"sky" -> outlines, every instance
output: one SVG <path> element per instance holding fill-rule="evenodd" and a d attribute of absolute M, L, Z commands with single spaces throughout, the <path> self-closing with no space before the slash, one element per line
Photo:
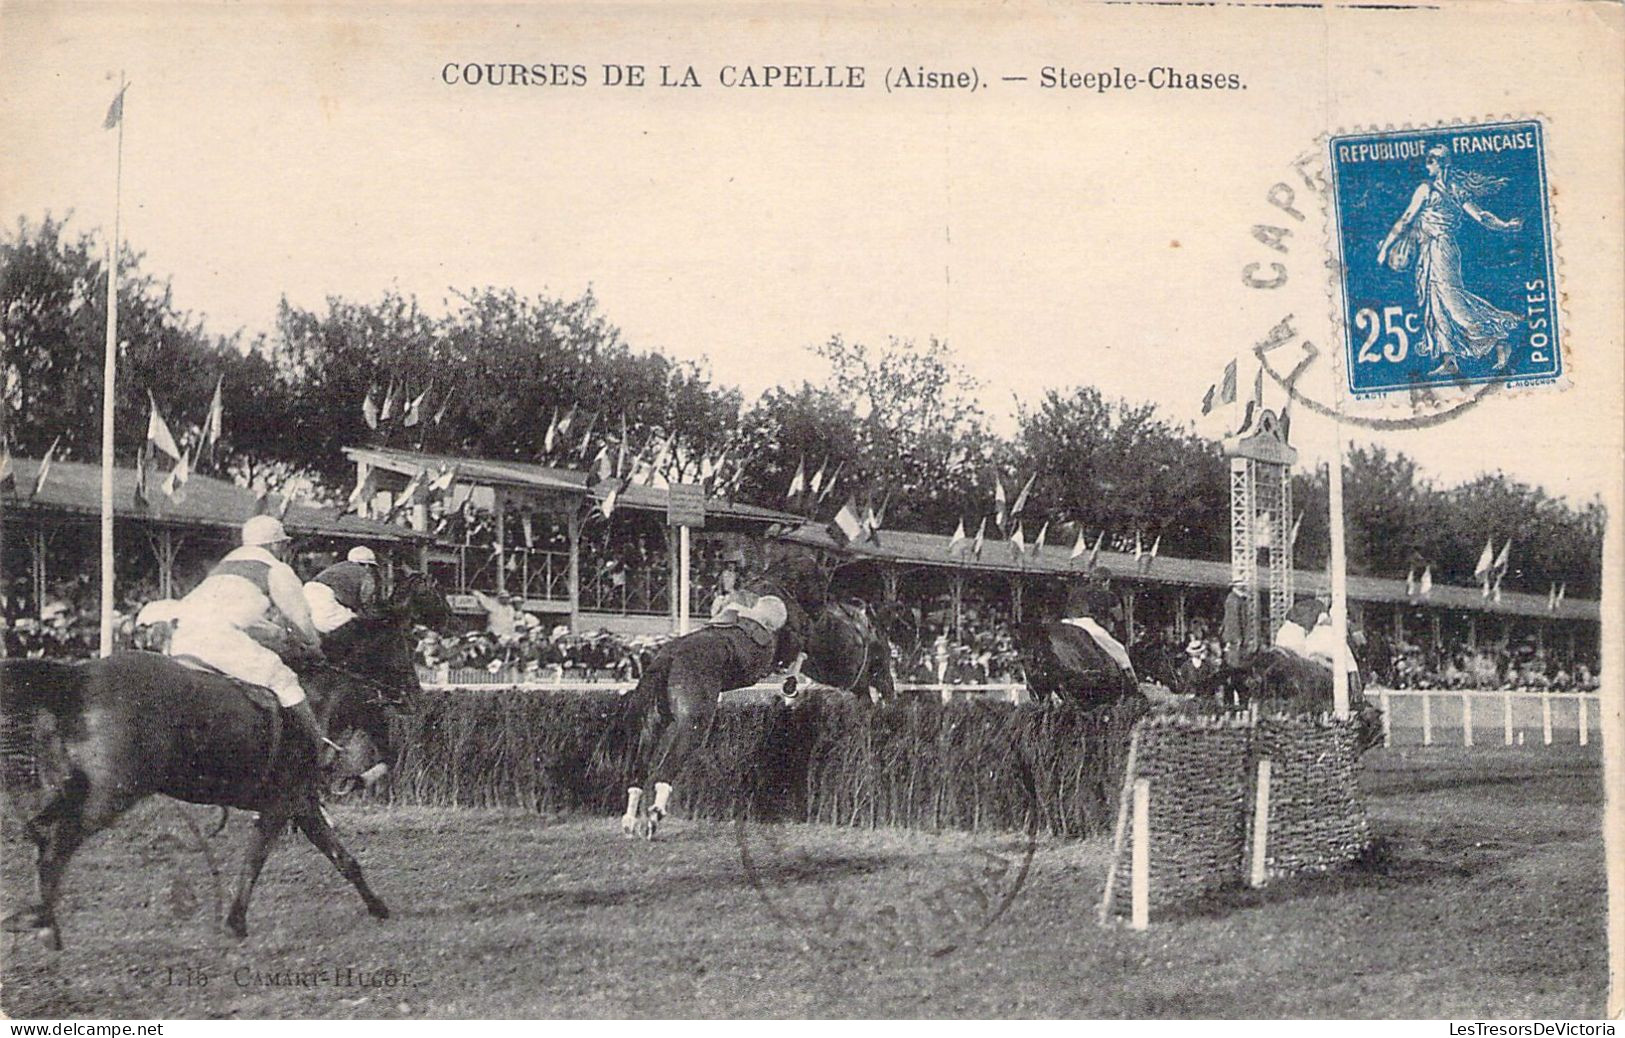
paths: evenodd
<path fill-rule="evenodd" d="M 1157 405 L 1174 422 L 1196 421 L 1205 389 L 1288 313 L 1303 336 L 1336 352 L 1325 205 L 1291 163 L 1337 129 L 1538 110 L 1548 121 L 1571 382 L 1496 397 L 1442 426 L 1381 435 L 1344 423 L 1347 439 L 1407 451 L 1444 484 L 1496 470 L 1581 502 L 1620 480 L 1620 219 L 1621 84 L 1586 78 L 1617 56 L 1594 24 L 1526 23 L 1516 5 L 1467 21 L 1424 12 L 1055 6 L 894 8 L 692 7 L 681 22 L 648 8 L 602 5 L 81 5 L 0 9 L 0 217 L 67 215 L 83 231 L 111 227 L 116 134 L 100 129 L 121 69 L 129 79 L 123 159 L 122 234 L 213 333 L 270 333 L 279 299 L 320 310 L 330 295 L 366 302 L 397 289 L 438 313 L 450 291 L 488 285 L 573 298 L 589 287 L 632 346 L 710 362 L 714 378 L 748 393 L 824 375 L 809 347 L 836 333 L 855 341 L 943 338 L 982 385 L 981 401 L 1001 432 L 1013 431 L 1016 403 L 1082 384 Z M 1154 68 L 1233 73 L 1246 89 L 1214 91 L 1041 89 L 1040 72 Z M 722 68 L 770 63 L 863 66 L 864 90 L 727 89 Z M 448 85 L 446 66 L 491 63 L 582 65 L 586 87 Z M 699 89 L 604 87 L 604 63 L 695 67 Z M 887 90 L 889 67 L 975 70 L 980 90 Z M 1331 422 L 1299 412 L 1295 438 L 1308 463 L 1329 456 L 1336 436 Z M 1289 282 L 1276 291 L 1247 288 L 1240 272 L 1251 262 L 1284 264 Z M 1446 56 L 1490 53 L 1518 39 L 1519 62 L 1458 62 Z M 1266 201 L 1277 181 L 1291 185 L 1299 220 Z M 1285 255 L 1253 236 L 1258 224 L 1287 226 Z M 1334 399 L 1331 369 L 1304 383 L 1322 401 Z M 1393 402 L 1352 413 L 1403 416 Z"/>

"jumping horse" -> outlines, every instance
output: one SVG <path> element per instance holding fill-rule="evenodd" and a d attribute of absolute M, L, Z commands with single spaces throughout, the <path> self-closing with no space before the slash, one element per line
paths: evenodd
<path fill-rule="evenodd" d="M 854 693 L 867 703 L 872 689 L 884 698 L 894 694 L 890 644 L 877 618 L 861 603 L 833 602 L 827 597 L 830 571 L 808 556 L 787 556 L 742 585 L 751 596 L 777 596 L 785 605 L 786 623 L 772 635 L 741 625 L 709 625 L 664 644 L 646 667 L 635 688 L 623 697 L 594 754 L 600 764 L 617 770 L 627 781 L 628 802 L 621 820 L 623 833 L 652 840 L 667 812 L 673 781 L 692 752 L 700 745 L 716 713 L 720 693 L 754 685 L 777 669 L 790 668 L 781 693 L 788 702 L 799 694 L 799 676 Z M 643 790 L 653 787 L 653 801 L 643 810 Z"/>
<path fill-rule="evenodd" d="M 63 947 L 56 912 L 64 870 L 83 841 L 114 824 L 130 807 L 154 794 L 257 813 L 226 924 L 239 939 L 247 935 L 247 911 L 253 887 L 275 841 L 291 822 L 357 890 L 372 917 L 386 919 L 390 910 L 368 885 L 359 864 L 338 839 L 320 804 L 325 776 L 307 743 L 284 734 L 279 708 L 272 694 L 221 675 L 195 670 L 160 654 L 130 651 L 88 661 L 17 659 L 0 661 L 0 713 L 11 745 L 19 732 L 37 759 L 54 761 L 61 778 L 47 789 L 44 806 L 23 823 L 37 850 L 38 903 L 11 913 L 2 921 L 5 931 L 44 931 L 54 949 Z M 352 620 L 324 645 L 326 661 L 299 664 L 301 682 L 325 731 L 344 735 L 345 751 L 334 768 L 352 779 L 393 758 L 388 712 L 413 708 L 421 692 L 411 654 L 410 623 L 436 615 L 445 602 L 425 581 L 407 581 L 378 618 Z M 7 767 L 7 794 L 18 774 Z"/>

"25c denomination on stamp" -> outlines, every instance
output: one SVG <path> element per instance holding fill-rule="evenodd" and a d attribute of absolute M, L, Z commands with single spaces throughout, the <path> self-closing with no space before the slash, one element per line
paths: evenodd
<path fill-rule="evenodd" d="M 1357 395 L 1415 391 L 1419 386 L 1556 383 L 1563 373 L 1542 123 L 1534 119 L 1333 136 L 1329 142 L 1336 241 L 1340 262 L 1348 389 Z"/>

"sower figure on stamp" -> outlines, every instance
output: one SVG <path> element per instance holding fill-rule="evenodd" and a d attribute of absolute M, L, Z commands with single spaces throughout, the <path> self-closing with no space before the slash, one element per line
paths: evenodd
<path fill-rule="evenodd" d="M 345 560 L 324 569 L 303 586 L 316 631 L 325 635 L 337 630 L 358 617 L 371 619 L 378 617 L 381 600 L 376 555 L 370 547 L 356 546 L 349 551 Z"/>
<path fill-rule="evenodd" d="M 1398 272 L 1414 261 L 1415 294 L 1422 311 L 1422 336 L 1416 350 L 1422 356 L 1440 358 L 1430 375 L 1459 375 L 1458 357 L 1478 358 L 1496 350 L 1495 371 L 1505 370 L 1512 356 L 1508 337 L 1521 321 L 1520 316 L 1501 309 L 1468 290 L 1463 284 L 1458 236 L 1463 214 L 1491 231 L 1514 232 L 1523 227 L 1521 218 L 1503 219 L 1483 209 L 1477 202 L 1504 187 L 1506 179 L 1452 170 L 1450 148 L 1441 144 L 1428 148 L 1425 161 L 1428 180 L 1417 186 L 1407 207 L 1377 249 L 1376 261 Z"/>
<path fill-rule="evenodd" d="M 296 674 L 268 644 L 320 658 L 322 650 L 300 580 L 287 562 L 291 544 L 281 522 L 272 516 L 260 515 L 250 518 L 242 528 L 242 546 L 227 554 L 198 586 L 178 603 L 176 628 L 167 654 L 193 657 L 233 678 L 271 689 L 295 729 L 308 740 L 319 763 L 331 760 L 333 753 Z"/>

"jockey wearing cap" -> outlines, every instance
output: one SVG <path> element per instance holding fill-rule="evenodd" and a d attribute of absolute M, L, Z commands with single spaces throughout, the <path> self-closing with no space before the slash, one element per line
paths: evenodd
<path fill-rule="evenodd" d="M 377 614 L 380 598 L 377 560 L 372 548 L 357 545 L 348 552 L 346 560 L 327 567 L 303 586 L 316 630 L 323 634 L 331 633 L 357 617 L 371 617 Z"/>
<path fill-rule="evenodd" d="M 315 627 L 298 577 L 286 561 L 291 545 L 281 522 L 271 515 L 251 517 L 242 528 L 242 546 L 228 553 L 198 586 L 178 602 L 176 627 L 169 649 L 169 656 L 192 656 L 234 678 L 270 689 L 289 716 L 323 759 L 325 738 L 297 677 L 276 652 L 257 639 L 281 644 L 288 634 L 309 653 L 320 655 L 320 637 Z"/>

